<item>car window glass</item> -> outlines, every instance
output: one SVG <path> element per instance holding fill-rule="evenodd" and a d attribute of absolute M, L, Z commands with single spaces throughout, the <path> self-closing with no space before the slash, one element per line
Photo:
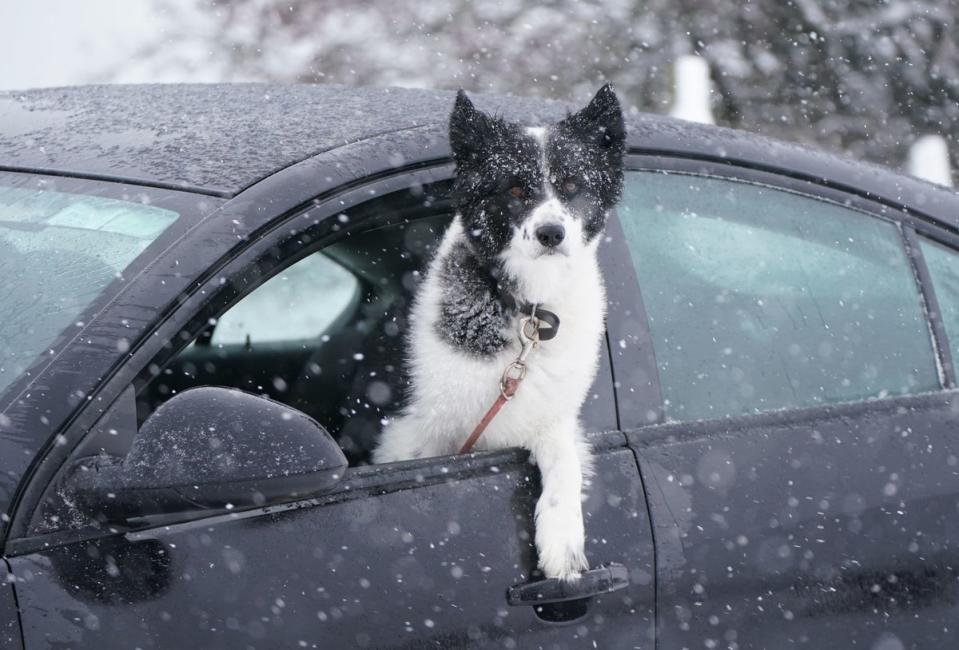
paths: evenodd
<path fill-rule="evenodd" d="M 178 214 L 166 209 L 130 201 L 45 190 L 0 186 L 0 350 L 0 393 L 20 377 L 39 356 L 46 353 L 59 335 L 71 326 L 82 326 L 80 316 L 150 243 L 156 239 L 178 218 Z"/>
<path fill-rule="evenodd" d="M 953 364 L 959 357 L 959 256 L 956 251 L 926 239 L 920 239 L 920 247 L 931 277 L 943 324 L 949 344 Z"/>
<path fill-rule="evenodd" d="M 896 225 L 835 204 L 763 186 L 697 176 L 638 172 L 629 174 L 620 213 L 630 253 L 638 275 L 653 342 L 667 418 L 678 420 L 709 418 L 933 390 L 939 387 L 936 363 L 918 289 Z"/>
<path fill-rule="evenodd" d="M 305 258 L 271 279 L 247 296 L 217 320 L 210 343 L 214 345 L 253 344 L 303 340 L 320 336 L 355 298 L 359 288 L 359 282 L 344 268 L 321 253 L 316 253 Z"/>

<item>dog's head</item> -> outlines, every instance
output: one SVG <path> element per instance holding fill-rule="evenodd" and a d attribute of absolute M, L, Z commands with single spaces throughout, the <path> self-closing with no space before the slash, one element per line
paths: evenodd
<path fill-rule="evenodd" d="M 607 83 L 584 109 L 557 123 L 542 127 L 527 127 L 478 111 L 463 91 L 459 91 L 450 119 L 450 141 L 457 170 L 453 200 L 473 252 L 491 268 L 503 270 L 514 283 L 522 298 L 531 302 L 548 302 L 563 286 L 584 258 L 593 257 L 609 211 L 622 192 L 625 131 L 621 107 L 613 89 Z"/>

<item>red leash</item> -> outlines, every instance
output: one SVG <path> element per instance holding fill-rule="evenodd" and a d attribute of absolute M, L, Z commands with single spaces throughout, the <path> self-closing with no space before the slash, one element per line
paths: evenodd
<path fill-rule="evenodd" d="M 525 377 L 527 370 L 526 359 L 529 354 L 537 345 L 540 339 L 539 335 L 540 321 L 535 315 L 536 308 L 533 306 L 531 315 L 520 320 L 520 340 L 523 347 L 518 357 L 504 371 L 500 384 L 500 394 L 461 447 L 459 454 L 469 453 L 484 431 L 501 409 L 516 393 L 521 382 Z"/>
<path fill-rule="evenodd" d="M 503 405 L 512 398 L 521 380 L 511 377 L 506 379 L 501 389 L 501 393 L 481 420 L 477 425 L 464 443 L 459 452 L 461 455 L 470 451 L 489 424 L 499 412 Z"/>

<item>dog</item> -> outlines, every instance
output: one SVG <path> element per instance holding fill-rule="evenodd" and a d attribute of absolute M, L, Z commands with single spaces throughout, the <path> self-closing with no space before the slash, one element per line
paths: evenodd
<path fill-rule="evenodd" d="M 411 388 L 409 405 L 385 426 L 372 460 L 377 463 L 454 454 L 500 394 L 504 369 L 520 356 L 520 320 L 535 307 L 556 315 L 560 322 L 552 340 L 539 342 L 526 359 L 528 370 L 514 396 L 492 420 L 477 442 L 476 449 L 526 447 L 542 476 L 542 492 L 535 509 L 535 540 L 539 567 L 546 577 L 575 582 L 587 567 L 581 495 L 591 473 L 591 454 L 578 415 L 597 371 L 607 302 L 597 251 L 610 212 L 622 194 L 625 127 L 619 99 L 607 83 L 584 108 L 553 125 L 527 127 L 478 110 L 461 89 L 449 119 L 449 138 L 457 173 L 452 190 L 455 215 L 415 296 L 411 312 L 408 357 Z"/>

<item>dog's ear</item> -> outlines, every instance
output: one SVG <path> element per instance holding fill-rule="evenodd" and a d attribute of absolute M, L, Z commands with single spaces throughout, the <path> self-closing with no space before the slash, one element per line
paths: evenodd
<path fill-rule="evenodd" d="M 449 139 L 454 159 L 458 166 L 476 159 L 481 153 L 483 144 L 489 141 L 494 132 L 493 118 L 476 108 L 463 89 L 458 91 L 449 122 Z"/>
<path fill-rule="evenodd" d="M 623 115 L 619 100 L 610 83 L 606 83 L 596 94 L 586 107 L 574 114 L 567 117 L 564 122 L 573 129 L 580 132 L 588 139 L 614 151 L 620 151 L 624 148 L 626 135 Z"/>

